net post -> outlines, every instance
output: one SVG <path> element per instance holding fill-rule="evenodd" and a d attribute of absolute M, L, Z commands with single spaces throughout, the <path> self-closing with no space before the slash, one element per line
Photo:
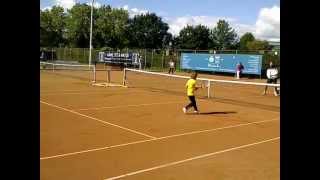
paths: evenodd
<path fill-rule="evenodd" d="M 111 70 L 107 69 L 107 83 L 110 83 L 110 71 Z"/>
<path fill-rule="evenodd" d="M 126 86 L 126 68 L 124 68 L 123 71 L 123 84 L 122 82 L 123 86 Z"/>
<path fill-rule="evenodd" d="M 106 63 L 105 63 L 106 77 L 106 81 L 109 85 L 110 81 L 110 69 L 111 67 Z"/>
<path fill-rule="evenodd" d="M 54 73 L 55 66 L 54 62 L 52 65 L 54 66 L 52 66 L 52 70 Z"/>
<path fill-rule="evenodd" d="M 93 76 L 94 74 L 93 79 L 93 83 L 97 82 L 96 81 L 96 61 L 93 67 L 93 74 L 94 72 Z"/>
<path fill-rule="evenodd" d="M 207 95 L 209 99 L 210 97 L 210 85 L 211 83 L 208 79 L 207 84 Z"/>

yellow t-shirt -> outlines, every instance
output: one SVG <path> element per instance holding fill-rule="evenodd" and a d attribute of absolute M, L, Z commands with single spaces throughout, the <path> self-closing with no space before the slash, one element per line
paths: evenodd
<path fill-rule="evenodd" d="M 194 92 L 196 88 L 196 80 L 192 79 L 189 79 L 186 84 L 187 90 L 187 95 L 190 96 L 194 96 Z"/>

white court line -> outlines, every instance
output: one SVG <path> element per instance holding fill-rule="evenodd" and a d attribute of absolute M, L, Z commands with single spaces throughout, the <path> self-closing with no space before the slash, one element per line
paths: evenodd
<path fill-rule="evenodd" d="M 268 120 L 246 123 L 228 126 L 217 128 L 212 129 L 195 131 L 179 134 L 161 137 L 147 140 L 144 140 L 127 143 L 111 146 L 86 150 L 69 153 L 51 156 L 43 157 L 39 159 L 41 160 L 52 159 L 54 158 L 70 156 L 78 154 L 103 150 L 119 147 L 122 147 L 130 145 L 143 143 L 145 142 L 160 141 L 158 140 L 169 139 L 175 137 L 179 137 L 189 135 L 197 134 L 207 132 L 217 131 L 220 130 L 233 128 L 238 127 L 245 126 L 253 124 L 266 123 L 264 122 L 278 121 L 279 119 L 279 117 Z"/>
<path fill-rule="evenodd" d="M 40 89 L 40 93 L 58 93 L 63 92 L 61 93 L 66 92 L 88 92 L 86 91 L 72 90 L 68 90 L 56 91 L 41 91 Z"/>
<path fill-rule="evenodd" d="M 76 95 L 79 94 L 77 95 L 82 94 L 84 95 L 89 94 L 107 94 L 106 92 L 88 92 L 84 93 L 80 92 L 77 92 L 73 93 L 52 93 L 44 94 L 40 94 L 40 96 L 44 96 L 57 95 Z M 111 93 L 108 93 L 108 95 L 109 94 Z"/>
<path fill-rule="evenodd" d="M 98 90 L 92 91 L 93 90 L 83 91 L 72 90 L 60 91 L 40 91 L 40 95 L 42 96 L 55 95 L 65 95 L 82 94 L 105 94 L 109 93 L 110 95 L 110 92 L 106 92 L 105 90 L 101 89 L 102 90 Z M 141 89 L 137 91 L 133 91 L 127 92 L 126 90 L 118 91 L 121 93 L 116 93 L 116 95 L 119 95 L 133 93 L 150 93 L 154 94 L 154 92 L 146 91 Z"/>
<path fill-rule="evenodd" d="M 136 134 L 142 135 L 146 137 L 148 137 L 153 139 L 157 138 L 152 136 L 133 130 L 128 128 L 127 128 L 111 123 L 104 121 L 101 120 L 93 117 L 82 114 L 75 111 L 71 110 L 55 105 L 45 102 L 40 100 L 41 103 L 51 106 L 56 108 L 61 109 L 65 111 L 70 112 L 74 114 L 76 114 L 87 118 L 92 119 L 96 121 L 116 127 L 132 132 Z"/>
<path fill-rule="evenodd" d="M 57 95 L 71 95 L 84 94 L 82 95 L 91 94 L 99 94 L 104 95 L 102 94 L 118 95 L 125 95 L 130 93 L 138 93 L 141 91 L 134 91 L 132 92 L 132 91 L 128 93 L 128 92 L 123 91 L 122 93 L 116 93 L 116 94 L 104 91 L 98 91 L 94 92 L 78 92 L 62 93 L 64 92 L 60 93 L 50 93 L 40 94 L 40 96 L 44 96 Z"/>
<path fill-rule="evenodd" d="M 141 104 L 131 105 L 115 106 L 110 106 L 102 107 L 92 108 L 80 109 L 75 110 L 77 111 L 93 110 L 106 109 L 120 108 L 129 107 L 138 107 L 143 106 L 158 105 L 169 104 L 182 103 L 186 103 L 186 101 L 178 101 L 176 102 L 167 102 L 157 103 Z"/>
<path fill-rule="evenodd" d="M 206 154 L 182 160 L 164 164 L 150 168 L 137 171 L 109 178 L 105 179 L 106 180 L 113 180 L 122 178 L 138 174 L 145 172 L 151 171 L 167 167 L 172 166 L 190 161 L 204 158 L 215 155 L 219 154 L 236 150 L 241 149 L 252 146 L 268 142 L 275 141 L 280 139 L 280 137 L 277 137 L 270 139 L 253 143 L 249 144 L 246 144 L 241 146 L 230 148 L 224 150 L 218 151 L 211 153 Z"/>
<path fill-rule="evenodd" d="M 96 89 L 92 90 L 94 89 L 88 89 L 86 90 L 65 90 L 49 91 L 41 91 L 40 89 L 40 94 L 45 94 L 43 95 L 50 94 L 58 94 L 73 93 L 96 93 L 100 92 L 103 93 L 106 91 L 102 89 L 98 90 Z"/>

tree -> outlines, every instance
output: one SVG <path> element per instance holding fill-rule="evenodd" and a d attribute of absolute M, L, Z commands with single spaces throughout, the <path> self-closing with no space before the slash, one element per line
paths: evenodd
<path fill-rule="evenodd" d="M 46 10 L 44 11 L 40 10 L 40 45 L 43 46 L 50 46 L 50 47 L 62 45 L 66 42 L 64 36 L 66 15 L 63 8 L 58 6 L 53 6 L 51 10 Z"/>
<path fill-rule="evenodd" d="M 252 33 L 247 32 L 247 33 L 244 34 L 240 39 L 240 49 L 243 50 L 248 50 L 247 44 L 249 43 L 247 42 L 251 42 L 255 40 L 255 38 Z"/>
<path fill-rule="evenodd" d="M 110 46 L 109 43 L 111 39 L 111 31 L 112 27 L 110 15 L 112 10 L 110 6 L 102 6 L 98 9 L 97 10 L 97 18 L 94 25 L 95 28 L 93 28 L 93 37 L 94 41 L 92 42 L 94 47 L 105 47 Z"/>
<path fill-rule="evenodd" d="M 49 42 L 53 42 L 51 40 L 52 36 L 51 34 L 52 28 L 50 24 L 51 24 L 51 19 L 49 10 L 44 11 L 40 10 L 40 45 L 43 46 L 51 46 L 53 45 Z"/>
<path fill-rule="evenodd" d="M 210 33 L 208 28 L 207 27 L 200 24 L 201 25 L 197 25 L 194 29 L 194 38 L 196 39 L 195 43 L 196 47 L 196 49 L 208 49 L 209 39 L 209 33 Z"/>
<path fill-rule="evenodd" d="M 211 43 L 215 45 L 219 49 L 227 49 L 229 48 L 236 43 L 237 37 L 237 35 L 234 29 L 231 28 L 228 23 L 224 20 L 219 20 L 216 27 L 215 26 L 211 32 L 210 37 L 210 38 L 212 42 Z"/>
<path fill-rule="evenodd" d="M 160 17 L 153 13 L 146 13 L 148 14 L 137 15 L 132 18 L 134 19 L 130 19 L 129 22 L 127 29 L 127 36 L 130 42 L 129 46 L 131 47 L 144 48 L 159 48 L 163 47 L 168 40 L 167 40 L 170 35 L 167 31 L 168 31 L 169 27 L 167 23 L 164 23 Z"/>
<path fill-rule="evenodd" d="M 170 33 L 166 33 L 163 38 L 162 44 L 162 48 L 166 48 L 169 47 L 171 41 L 171 48 L 173 43 L 174 38 L 173 40 L 173 35 Z"/>
<path fill-rule="evenodd" d="M 266 41 L 255 40 L 253 41 L 249 41 L 247 44 L 248 51 L 249 50 L 268 50 L 269 46 L 269 43 Z"/>
<path fill-rule="evenodd" d="M 195 47 L 193 43 L 194 41 L 192 37 L 193 31 L 193 27 L 188 25 L 182 29 L 179 33 L 179 36 L 177 38 L 178 43 L 178 47 L 182 49 L 193 49 Z"/>
<path fill-rule="evenodd" d="M 209 40 L 209 30 L 207 27 L 200 24 L 194 27 L 188 25 L 180 31 L 178 39 L 179 39 L 179 44 L 180 48 L 187 49 L 206 49 L 208 48 Z"/>
<path fill-rule="evenodd" d="M 66 27 L 67 31 L 66 32 L 66 36 L 69 40 L 69 44 L 73 47 L 87 48 L 89 47 L 90 29 L 90 24 L 91 8 L 89 5 L 85 4 L 80 4 L 78 3 L 68 10 L 68 15 L 66 23 Z M 94 10 L 93 19 L 93 24 L 95 24 L 95 20 L 97 16 L 96 10 Z M 94 37 L 93 39 L 92 43 L 93 41 L 94 43 Z"/>
<path fill-rule="evenodd" d="M 111 31 L 111 41 L 110 43 L 111 47 L 122 48 L 128 45 L 128 40 L 127 38 L 125 29 L 126 29 L 129 17 L 129 15 L 127 11 L 126 10 L 118 9 L 113 9 L 111 13 L 112 30 Z"/>
<path fill-rule="evenodd" d="M 231 50 L 239 50 L 240 48 L 240 41 L 238 40 L 236 40 L 230 47 Z"/>
<path fill-rule="evenodd" d="M 129 15 L 127 11 L 122 9 L 113 9 L 112 10 L 110 6 L 102 6 L 97 10 L 98 12 L 95 28 L 95 39 L 98 47 L 108 46 L 109 47 L 118 48 L 122 48 L 128 45 L 128 42 L 126 34 L 126 29 L 129 17 Z"/>
<path fill-rule="evenodd" d="M 172 48 L 175 49 L 179 48 L 179 37 L 175 36 L 172 36 L 171 42 L 172 44 Z"/>
<path fill-rule="evenodd" d="M 129 17 L 128 11 L 123 9 L 113 9 L 109 6 L 102 6 L 99 8 L 93 8 L 93 21 L 92 44 L 94 48 L 106 47 L 119 48 L 129 47 L 146 48 L 158 48 L 167 47 L 173 38 L 171 34 L 167 32 L 169 28 L 168 24 L 163 22 L 161 18 L 154 13 L 142 15 L 138 15 L 131 19 Z M 77 3 L 65 13 L 63 7 L 53 7 L 52 10 L 40 11 L 40 46 L 51 46 L 68 45 L 72 47 L 85 48 L 89 48 L 90 31 L 91 5 Z"/>

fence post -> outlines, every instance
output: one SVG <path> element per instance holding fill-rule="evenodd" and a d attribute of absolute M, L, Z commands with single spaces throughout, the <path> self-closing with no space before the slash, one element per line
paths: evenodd
<path fill-rule="evenodd" d="M 162 72 L 164 68 L 164 51 L 162 49 Z"/>
<path fill-rule="evenodd" d="M 178 49 L 176 52 L 176 62 L 179 62 L 179 67 L 179 71 L 181 71 L 180 66 L 181 68 L 181 61 L 179 60 L 180 52 Z M 176 67 L 177 65 L 178 63 L 176 63 Z"/>
<path fill-rule="evenodd" d="M 51 60 L 53 63 L 53 48 L 51 48 Z"/>
<path fill-rule="evenodd" d="M 144 70 L 146 70 L 146 48 L 145 51 L 145 57 Z"/>
<path fill-rule="evenodd" d="M 152 69 L 153 65 L 154 51 L 154 49 L 152 49 L 152 54 L 151 65 L 150 69 Z"/>
<path fill-rule="evenodd" d="M 83 47 L 83 56 L 84 54 L 83 58 L 86 59 L 85 47 L 84 49 Z"/>
<path fill-rule="evenodd" d="M 65 56 L 66 52 L 65 54 L 66 48 L 65 46 L 63 49 L 63 55 L 61 60 L 64 60 L 66 55 Z"/>

